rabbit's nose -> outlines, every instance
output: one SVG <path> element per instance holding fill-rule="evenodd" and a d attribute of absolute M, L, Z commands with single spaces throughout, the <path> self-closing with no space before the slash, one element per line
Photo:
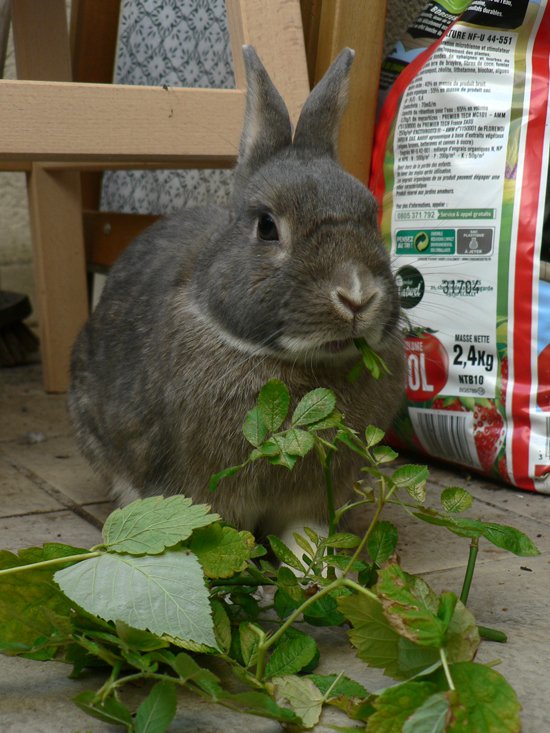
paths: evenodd
<path fill-rule="evenodd" d="M 365 294 L 359 291 L 353 292 L 343 288 L 337 288 L 336 291 L 340 303 L 355 316 L 357 314 L 365 310 L 371 301 L 376 295 L 376 291 L 369 288 L 369 289 Z"/>

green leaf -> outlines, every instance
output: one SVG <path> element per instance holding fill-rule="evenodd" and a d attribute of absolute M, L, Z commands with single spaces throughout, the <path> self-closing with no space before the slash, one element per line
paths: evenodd
<path fill-rule="evenodd" d="M 398 673 L 398 645 L 400 637 L 384 615 L 381 602 L 361 593 L 338 599 L 338 607 L 340 611 L 353 627 L 348 633 L 351 642 L 357 649 L 357 656 L 372 667 L 384 669 L 386 674 L 395 678 Z"/>
<path fill-rule="evenodd" d="M 317 651 L 317 646 L 314 640 L 308 635 L 305 635 L 290 639 L 282 643 L 276 647 L 268 661 L 265 670 L 265 677 L 271 677 L 297 673 L 309 664 L 313 659 Z"/>
<path fill-rule="evenodd" d="M 376 712 L 368 719 L 367 733 L 402 733 L 404 725 L 408 718 L 430 698 L 436 691 L 436 685 L 430 682 L 409 681 L 383 691 L 373 703 Z"/>
<path fill-rule="evenodd" d="M 292 426 L 310 425 L 328 417 L 333 411 L 335 407 L 335 397 L 333 392 L 324 388 L 319 388 L 307 393 L 298 404 L 292 416 Z"/>
<path fill-rule="evenodd" d="M 192 501 L 182 495 L 177 495 L 166 498 L 159 496 L 136 500 L 122 509 L 117 509 L 109 515 L 103 528 L 103 540 L 110 551 L 138 555 L 146 553 L 150 555 L 163 553 L 164 549 L 188 538 L 194 529 L 208 525 L 221 518 L 216 514 L 208 514 L 210 505 L 192 505 Z"/>
<path fill-rule="evenodd" d="M 230 526 L 225 526 L 215 523 L 208 527 L 196 530 L 189 543 L 189 547 L 198 558 L 207 577 L 215 579 L 232 577 L 236 572 L 240 572 L 246 569 L 248 561 L 255 546 L 255 541 L 253 536 L 250 532 L 244 531 L 239 532 Z"/>
<path fill-rule="evenodd" d="M 294 712 L 301 718 L 304 728 L 309 729 L 316 725 L 319 720 L 321 714 L 323 702 L 323 696 L 314 684 L 308 678 L 301 678 L 291 674 L 284 676 L 276 677 L 272 680 L 275 687 L 275 694 L 277 701 L 284 699 L 288 700 Z"/>
<path fill-rule="evenodd" d="M 519 530 L 508 526 L 491 523 L 481 522 L 483 529 L 483 536 L 497 547 L 507 550 L 518 556 L 530 557 L 540 555 L 539 551 L 530 539 L 523 533 Z"/>
<path fill-rule="evenodd" d="M 398 535 L 397 529 L 394 525 L 387 521 L 378 521 L 371 535 L 367 541 L 367 547 L 369 555 L 373 562 L 380 565 L 386 561 L 390 557 L 397 547 Z"/>
<path fill-rule="evenodd" d="M 258 405 L 259 411 L 265 425 L 272 433 L 279 429 L 283 422 L 287 414 L 290 400 L 288 389 L 283 383 L 276 379 L 271 379 L 268 383 L 263 386 L 258 397 Z"/>
<path fill-rule="evenodd" d="M 450 701 L 447 693 L 436 693 L 428 698 L 412 715 L 404 724 L 402 729 L 403 733 L 444 733 L 446 729 L 446 720 L 450 705 Z"/>
<path fill-rule="evenodd" d="M 504 678 L 496 670 L 471 662 L 465 662 L 458 664 L 450 665 L 450 672 L 458 694 L 460 706 L 466 709 L 466 713 L 460 719 L 450 723 L 447 730 L 459 733 L 518 733 L 521 729 L 521 724 L 519 716 L 520 705 L 515 692 Z"/>
<path fill-rule="evenodd" d="M 350 372 L 348 376 L 348 380 L 351 384 L 352 383 L 358 378 L 362 371 L 363 367 L 363 362 L 362 360 L 355 364 L 354 366 Z"/>
<path fill-rule="evenodd" d="M 172 682 L 162 680 L 154 685 L 148 697 L 142 702 L 137 711 L 135 725 L 135 733 L 164 733 L 166 732 L 176 713 L 177 702 L 175 684 Z"/>
<path fill-rule="evenodd" d="M 241 651 L 245 667 L 248 668 L 256 664 L 257 660 L 259 641 L 259 635 L 252 629 L 252 625 L 248 622 L 244 622 L 239 625 L 239 630 Z"/>
<path fill-rule="evenodd" d="M 394 451 L 388 446 L 375 446 L 372 450 L 372 454 L 374 459 L 377 464 L 391 462 L 398 458 L 398 454 Z"/>
<path fill-rule="evenodd" d="M 294 601 L 280 588 L 275 592 L 274 599 L 274 607 L 276 612 L 280 619 L 285 619 L 294 611 L 299 607 L 299 604 Z"/>
<path fill-rule="evenodd" d="M 272 456 L 266 456 L 269 462 L 274 465 L 280 465 L 284 466 L 290 470 L 293 468 L 297 460 L 298 456 L 289 454 L 285 450 L 281 450 L 278 455 Z"/>
<path fill-rule="evenodd" d="M 216 638 L 220 647 L 223 651 L 228 652 L 231 645 L 231 627 L 229 618 L 222 602 L 215 599 L 211 601 L 213 624 Z"/>
<path fill-rule="evenodd" d="M 297 544 L 304 552 L 307 555 L 311 558 L 314 558 L 315 552 L 312 547 L 307 541 L 306 539 L 297 533 L 293 532 L 293 536 Z"/>
<path fill-rule="evenodd" d="M 349 564 L 351 557 L 348 555 L 330 555 L 322 557 L 325 564 L 339 569 L 343 571 L 346 569 Z M 351 568 L 351 572 L 359 572 L 365 570 L 367 567 L 363 561 L 356 560 Z"/>
<path fill-rule="evenodd" d="M 463 517 L 445 516 L 437 515 L 435 516 L 427 512 L 423 511 L 413 513 L 415 517 L 427 523 L 445 527 L 458 536 L 470 538 L 478 538 L 484 535 L 484 529 L 483 525 L 480 521 L 468 519 Z"/>
<path fill-rule="evenodd" d="M 242 469 L 245 464 L 240 465 L 227 468 L 216 474 L 211 477 L 209 489 L 211 492 L 215 491 L 220 480 L 224 478 L 232 476 Z M 253 460 L 252 455 L 251 458 Z"/>
<path fill-rule="evenodd" d="M 343 695 L 349 697 L 356 697 L 362 699 L 368 697 L 368 691 L 360 684 L 355 681 L 348 678 L 343 675 L 332 689 L 330 693 L 330 698 Z M 334 683 L 338 676 L 335 674 L 325 676 L 312 674 L 307 676 L 316 686 L 320 691 L 324 696 Z"/>
<path fill-rule="evenodd" d="M 447 641 L 445 647 L 448 660 L 450 663 L 471 661 L 474 658 L 481 641 L 476 621 L 473 615 L 458 598 L 455 609 L 447 630 Z"/>
<path fill-rule="evenodd" d="M 338 548 L 349 549 L 357 547 L 360 543 L 360 538 L 353 534 L 349 533 L 335 533 L 322 542 L 323 546 Z"/>
<path fill-rule="evenodd" d="M 384 437 L 385 433 L 380 429 L 372 425 L 371 425 L 366 428 L 365 434 L 366 444 L 368 448 L 369 448 L 379 443 Z"/>
<path fill-rule="evenodd" d="M 304 566 L 292 551 L 277 537 L 273 535 L 269 535 L 268 538 L 272 549 L 275 555 L 280 561 L 304 574 L 306 569 Z"/>
<path fill-rule="evenodd" d="M 308 425 L 308 430 L 313 431 L 323 430 L 338 427 L 342 424 L 342 414 L 334 410 L 327 417 L 312 424 Z"/>
<path fill-rule="evenodd" d="M 450 618 L 446 623 L 431 612 L 421 601 L 416 598 L 408 584 L 404 572 L 396 565 L 391 565 L 378 571 L 379 578 L 376 589 L 386 616 L 391 624 L 399 634 L 422 646 L 441 648 L 444 644 L 445 634 Z"/>
<path fill-rule="evenodd" d="M 79 708 L 89 715 L 95 718 L 112 724 L 125 726 L 128 731 L 133 730 L 133 723 L 130 711 L 121 703 L 113 697 L 109 697 L 103 702 L 99 701 L 95 704 L 92 704 L 97 694 L 92 691 L 85 691 L 71 698 Z"/>
<path fill-rule="evenodd" d="M 45 616 L 42 609 L 48 609 L 59 616 L 68 617 L 71 609 L 71 604 L 52 581 L 54 572 L 64 565 L 58 565 L 53 567 L 36 569 L 28 569 L 23 572 L 0 577 L 0 644 L 6 654 L 19 654 L 28 652 L 41 637 L 50 637 L 55 630 L 52 621 Z M 0 569 L 6 569 L 25 566 L 33 563 L 86 553 L 88 550 L 55 543 L 50 543 L 41 548 L 37 547 L 21 550 L 18 556 L 8 551 L 0 551 Z"/>
<path fill-rule="evenodd" d="M 144 556 L 140 557 L 118 554 L 106 554 L 86 560 L 56 573 L 54 578 L 66 595 L 91 613 L 107 620 L 120 620 L 138 629 L 147 629 L 160 636 L 164 634 L 216 647 L 207 589 L 204 582 L 204 576 L 198 560 L 194 555 L 181 551 L 166 550 L 163 555 Z"/>
<path fill-rule="evenodd" d="M 293 428 L 285 435 L 284 450 L 291 455 L 305 456 L 314 445 L 314 439 L 311 434 L 303 430 Z"/>
<path fill-rule="evenodd" d="M 345 621 L 344 617 L 338 609 L 338 598 L 350 594 L 349 590 L 342 587 L 328 593 L 317 600 L 308 607 L 304 613 L 304 620 L 315 626 L 336 626 L 340 625 Z"/>
<path fill-rule="evenodd" d="M 257 406 L 248 412 L 245 422 L 243 425 L 243 433 L 248 441 L 255 447 L 258 448 L 264 441 L 267 435 L 268 430 L 262 418 L 259 408 Z"/>
<path fill-rule="evenodd" d="M 473 502 L 473 498 L 471 494 L 465 490 L 459 487 L 448 487 L 441 494 L 440 500 L 446 512 L 451 513 L 460 513 L 470 508 Z"/>
<path fill-rule="evenodd" d="M 224 700 L 227 707 L 254 715 L 271 719 L 276 720 L 286 725 L 292 724 L 296 725 L 301 721 L 293 711 L 286 708 L 279 707 L 268 694 L 258 691 L 233 694 L 223 691 L 217 697 L 215 701 Z"/>
<path fill-rule="evenodd" d="M 116 620 L 116 631 L 119 638 L 125 647 L 144 652 L 160 649 L 169 646 L 168 642 L 153 634 L 147 631 L 136 629 L 132 627 L 120 620 Z"/>
<path fill-rule="evenodd" d="M 313 530 L 307 527 L 304 527 L 304 532 L 316 547 L 319 542 L 319 537 L 317 533 Z"/>
<path fill-rule="evenodd" d="M 292 602 L 296 604 L 295 608 L 298 608 L 306 599 L 305 593 L 293 572 L 288 567 L 282 566 L 278 569 L 277 578 L 277 583 L 280 588 Z"/>
<path fill-rule="evenodd" d="M 423 489 L 429 474 L 427 467 L 409 464 L 400 467 L 394 472 L 391 478 L 397 486 L 402 487 L 419 489 Z"/>

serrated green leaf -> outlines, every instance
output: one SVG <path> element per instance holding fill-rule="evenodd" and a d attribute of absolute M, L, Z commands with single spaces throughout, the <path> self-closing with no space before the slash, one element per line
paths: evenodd
<path fill-rule="evenodd" d="M 275 593 L 274 598 L 274 607 L 276 612 L 280 619 L 285 619 L 294 611 L 298 608 L 298 604 L 289 597 L 280 587 Z"/>
<path fill-rule="evenodd" d="M 295 608 L 298 608 L 306 599 L 305 593 L 293 572 L 288 567 L 282 566 L 278 569 L 277 578 L 277 583 L 280 588 L 292 602 L 296 604 Z"/>
<path fill-rule="evenodd" d="M 367 729 L 368 733 L 402 733 L 403 727 L 408 718 L 430 698 L 437 690 L 436 685 L 430 682 L 409 681 L 397 686 L 384 690 L 373 703 L 376 712 L 368 719 Z"/>
<path fill-rule="evenodd" d="M 455 609 L 447 630 L 447 639 L 445 647 L 448 661 L 451 663 L 464 662 L 473 660 L 481 641 L 476 621 L 473 615 L 458 598 Z"/>
<path fill-rule="evenodd" d="M 446 729 L 446 719 L 450 705 L 450 701 L 446 693 L 437 693 L 432 695 L 407 719 L 402 728 L 402 733 L 444 733 Z"/>
<path fill-rule="evenodd" d="M 188 538 L 196 528 L 205 526 L 221 518 L 216 514 L 208 514 L 210 505 L 192 505 L 192 501 L 182 495 L 177 495 L 166 498 L 159 496 L 136 500 L 122 509 L 117 509 L 109 515 L 103 528 L 103 540 L 110 551 L 138 555 L 146 553 L 150 555 L 162 553 L 164 549 Z"/>
<path fill-rule="evenodd" d="M 398 454 L 394 451 L 388 446 L 375 446 L 372 450 L 372 454 L 374 459 L 377 464 L 391 462 L 398 458 Z"/>
<path fill-rule="evenodd" d="M 293 428 L 286 434 L 284 444 L 284 450 L 291 455 L 305 456 L 314 445 L 314 439 L 311 434 L 303 430 Z"/>
<path fill-rule="evenodd" d="M 317 646 L 314 640 L 308 634 L 287 640 L 276 647 L 268 661 L 265 670 L 265 677 L 271 677 L 297 673 L 309 664 L 313 659 L 317 651 Z"/>
<path fill-rule="evenodd" d="M 256 407 L 249 411 L 242 429 L 246 438 L 254 447 L 258 448 L 264 441 L 267 435 L 268 430 L 262 418 L 259 408 Z"/>
<path fill-rule="evenodd" d="M 163 555 L 139 556 L 107 553 L 84 561 L 56 573 L 54 578 L 66 595 L 91 613 L 107 620 L 121 620 L 135 628 L 148 630 L 160 636 L 164 634 L 216 647 L 208 595 L 201 566 L 196 556 L 180 551 L 166 550 Z"/>
<path fill-rule="evenodd" d="M 220 648 L 226 652 L 228 652 L 231 644 L 231 626 L 230 621 L 224 606 L 220 601 L 215 599 L 211 601 L 213 624 L 216 637 Z"/>
<path fill-rule="evenodd" d="M 427 467 L 409 464 L 399 467 L 392 475 L 392 479 L 396 485 L 400 487 L 406 486 L 423 488 L 429 475 Z"/>
<path fill-rule="evenodd" d="M 385 616 L 380 602 L 365 595 L 361 594 L 338 599 L 338 607 L 340 611 L 353 627 L 348 633 L 351 642 L 357 649 L 357 656 L 372 667 L 384 669 L 387 675 L 394 677 L 398 671 L 398 649 L 399 635 L 391 625 Z"/>
<path fill-rule="evenodd" d="M 480 664 L 469 662 L 450 665 L 450 673 L 457 691 L 460 705 L 466 709 L 466 719 L 457 720 L 449 725 L 448 730 L 458 733 L 518 733 L 521 729 L 521 724 L 519 716 L 520 705 L 515 692 L 504 678 L 495 670 Z"/>
<path fill-rule="evenodd" d="M 518 556 L 529 557 L 541 554 L 534 544 L 526 535 L 516 528 L 511 527 L 494 523 L 480 522 L 483 528 L 483 536 L 493 544 L 498 547 L 509 551 Z"/>
<path fill-rule="evenodd" d="M 350 590 L 341 587 L 328 593 L 317 600 L 308 607 L 304 613 L 304 620 L 315 626 L 337 626 L 342 624 L 345 620 L 338 608 L 338 600 L 340 597 L 350 595 Z"/>
<path fill-rule="evenodd" d="M 228 692 L 222 691 L 215 701 L 224 700 L 227 706 L 250 714 L 275 720 L 287 725 L 291 724 L 298 725 L 301 721 L 292 710 L 278 706 L 268 694 L 258 691 L 233 694 Z"/>
<path fill-rule="evenodd" d="M 135 725 L 135 733 L 165 733 L 173 719 L 176 712 L 177 703 L 175 683 L 164 680 L 154 685 L 148 697 L 142 702 L 137 711 Z"/>
<path fill-rule="evenodd" d="M 63 565 L 36 569 L 28 569 L 21 573 L 16 573 L 0 577 L 0 643 L 7 654 L 26 654 L 41 637 L 49 637 L 54 631 L 52 622 L 44 616 L 42 609 L 49 609 L 60 616 L 68 617 L 71 610 L 71 604 L 52 581 L 55 570 L 63 567 Z M 6 550 L 0 551 L 0 569 L 7 569 L 85 553 L 89 550 L 50 542 L 42 547 L 37 547 L 20 550 L 18 556 Z"/>
<path fill-rule="evenodd" d="M 376 590 L 381 602 L 386 617 L 399 634 L 422 646 L 441 648 L 444 644 L 445 634 L 450 618 L 445 622 L 432 613 L 423 603 L 416 598 L 408 584 L 404 572 L 396 565 L 391 565 L 378 571 L 379 580 L 376 586 Z"/>
<path fill-rule="evenodd" d="M 320 388 L 307 393 L 298 404 L 292 416 L 292 426 L 310 425 L 328 417 L 333 412 L 335 405 L 335 397 L 333 392 L 324 388 Z"/>
<path fill-rule="evenodd" d="M 378 444 L 384 437 L 385 433 L 380 429 L 372 425 L 371 425 L 366 428 L 365 434 L 366 444 L 368 448 Z"/>
<path fill-rule="evenodd" d="M 313 727 L 319 720 L 321 714 L 323 702 L 323 696 L 314 684 L 306 678 L 301 678 L 289 673 L 288 675 L 275 677 L 273 681 L 275 688 L 275 694 L 277 701 L 285 699 L 289 702 L 294 712 L 300 717 L 304 728 L 309 729 Z"/>
<path fill-rule="evenodd" d="M 269 535 L 268 538 L 272 549 L 275 555 L 280 561 L 304 574 L 306 569 L 302 563 L 290 549 L 277 537 L 273 535 Z"/>
<path fill-rule="evenodd" d="M 258 400 L 258 406 L 260 414 L 265 425 L 272 433 L 279 429 L 283 422 L 287 414 L 289 406 L 290 398 L 287 387 L 280 381 L 276 379 L 272 379 L 260 389 Z"/>
<path fill-rule="evenodd" d="M 465 490 L 459 487 L 447 487 L 441 494 L 440 500 L 446 512 L 451 513 L 460 513 L 470 508 L 473 502 L 473 497 Z"/>
<path fill-rule="evenodd" d="M 293 468 L 297 460 L 298 456 L 289 454 L 283 450 L 277 455 L 271 456 L 267 456 L 268 461 L 273 465 L 279 465 L 284 466 L 290 470 Z"/>
<path fill-rule="evenodd" d="M 189 543 L 190 550 L 198 557 L 206 576 L 215 579 L 231 578 L 237 572 L 243 571 L 247 566 L 248 561 L 255 546 L 255 541 L 253 536 L 250 532 L 244 531 L 239 532 L 234 528 L 216 523 L 208 527 L 202 528 L 195 531 Z"/>
<path fill-rule="evenodd" d="M 313 530 L 307 527 L 304 527 L 304 532 L 316 547 L 319 542 L 319 537 L 317 533 Z"/>
<path fill-rule="evenodd" d="M 445 527 L 455 534 L 459 536 L 470 538 L 480 538 L 484 533 L 483 525 L 480 521 L 468 519 L 463 517 L 445 516 L 439 515 L 435 516 L 430 512 L 413 512 L 414 516 L 427 523 Z"/>
<path fill-rule="evenodd" d="M 215 491 L 220 480 L 224 478 L 232 476 L 242 469 L 244 464 L 242 464 L 237 466 L 229 467 L 216 474 L 211 476 L 209 491 Z M 251 460 L 255 460 L 254 459 L 251 454 Z M 260 453 L 258 457 L 261 457 L 261 453 Z"/>
<path fill-rule="evenodd" d="M 303 551 L 307 555 L 312 559 L 315 553 L 315 552 L 307 540 L 303 537 L 297 533 L 293 533 L 293 536 L 297 544 Z"/>
<path fill-rule="evenodd" d="M 245 667 L 248 668 L 256 664 L 257 660 L 259 643 L 259 635 L 252 629 L 252 625 L 248 622 L 244 622 L 240 624 L 239 629 L 241 652 Z"/>
<path fill-rule="evenodd" d="M 337 685 L 332 686 L 339 675 L 333 674 L 324 676 L 320 675 L 311 674 L 306 677 L 311 680 L 324 696 L 331 687 L 330 698 L 343 695 L 349 697 L 356 697 L 362 699 L 366 698 L 369 694 L 367 690 L 359 683 L 344 676 L 339 679 Z"/>
<path fill-rule="evenodd" d="M 335 533 L 322 542 L 323 546 L 346 549 L 356 548 L 360 543 L 360 538 L 353 534 L 349 533 Z"/>
<path fill-rule="evenodd" d="M 373 562 L 380 565 L 386 561 L 396 549 L 398 540 L 398 532 L 396 527 L 388 521 L 378 521 L 372 533 L 367 541 L 367 549 L 370 557 Z"/>
<path fill-rule="evenodd" d="M 98 701 L 94 706 L 93 701 L 97 694 L 92 691 L 85 691 L 71 698 L 79 708 L 91 716 L 108 723 L 125 726 L 128 731 L 132 730 L 133 724 L 131 713 L 125 706 L 113 697 L 109 697 L 104 702 Z"/>
<path fill-rule="evenodd" d="M 323 430 L 338 427 L 342 424 L 342 414 L 334 410 L 326 417 L 312 424 L 308 425 L 308 430 L 313 431 Z"/>
<path fill-rule="evenodd" d="M 329 555 L 322 558 L 326 565 L 332 566 L 344 571 L 349 564 L 351 557 L 348 555 Z M 367 566 L 361 560 L 356 560 L 351 568 L 351 572 L 359 572 L 365 570 Z"/>
<path fill-rule="evenodd" d="M 151 651 L 167 647 L 169 643 L 154 634 L 147 631 L 136 629 L 118 619 L 115 624 L 118 637 L 125 647 L 144 652 Z"/>

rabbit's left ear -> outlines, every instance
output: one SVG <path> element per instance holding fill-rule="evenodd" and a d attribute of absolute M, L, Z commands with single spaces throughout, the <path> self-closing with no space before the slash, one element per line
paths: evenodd
<path fill-rule="evenodd" d="M 330 67 L 322 79 L 314 88 L 305 103 L 298 121 L 294 138 L 294 146 L 300 148 L 307 148 L 322 154 L 328 154 L 337 161 L 337 146 L 340 123 L 347 103 L 347 92 L 349 75 L 355 52 L 346 47 L 339 55 Z"/>
<path fill-rule="evenodd" d="M 253 47 L 249 45 L 242 48 L 247 80 L 247 91 L 245 115 L 239 150 L 237 173 L 244 181 L 256 170 L 260 167 L 277 151 L 292 144 L 292 130 L 289 115 L 285 103 L 273 84 L 268 74 Z"/>

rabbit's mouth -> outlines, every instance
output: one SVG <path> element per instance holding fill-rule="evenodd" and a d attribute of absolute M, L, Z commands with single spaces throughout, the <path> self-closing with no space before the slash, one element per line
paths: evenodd
<path fill-rule="evenodd" d="M 321 348 L 331 353 L 339 353 L 344 351 L 348 349 L 352 345 L 353 341 L 352 339 L 342 340 L 332 341 L 325 343 Z"/>

